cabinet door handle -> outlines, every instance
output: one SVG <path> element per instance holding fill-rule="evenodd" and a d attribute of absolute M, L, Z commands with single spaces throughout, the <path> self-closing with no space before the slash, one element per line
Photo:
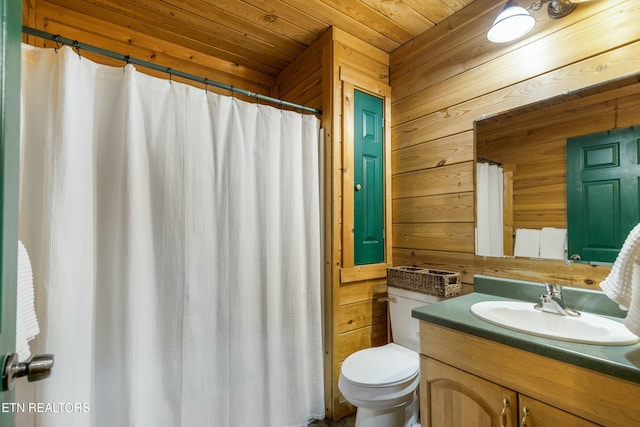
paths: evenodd
<path fill-rule="evenodd" d="M 508 415 L 507 411 L 510 406 L 510 404 L 509 400 L 505 398 L 504 400 L 503 398 L 503 406 L 501 414 L 501 427 L 507 427 Z"/>
<path fill-rule="evenodd" d="M 525 406 L 522 411 L 523 413 L 523 417 L 521 421 L 521 427 L 525 427 L 529 424 L 527 424 L 527 419 L 530 413 L 529 409 Z"/>

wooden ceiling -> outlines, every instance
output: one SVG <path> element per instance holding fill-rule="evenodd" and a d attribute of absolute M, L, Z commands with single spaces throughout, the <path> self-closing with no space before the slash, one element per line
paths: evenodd
<path fill-rule="evenodd" d="M 462 8 L 473 0 L 27 0 L 50 3 L 123 26 L 140 33 L 159 38 L 272 76 L 276 75 L 331 26 L 335 26 L 387 52 L 391 52 Z"/>

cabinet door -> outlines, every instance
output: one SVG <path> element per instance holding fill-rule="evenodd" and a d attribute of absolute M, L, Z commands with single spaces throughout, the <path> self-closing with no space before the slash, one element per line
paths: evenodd
<path fill-rule="evenodd" d="M 427 394 L 426 399 L 428 406 L 426 413 L 421 413 L 421 422 L 423 426 L 432 427 L 514 427 L 518 426 L 517 395 L 514 391 L 426 357 L 423 361 L 422 371 L 424 384 L 421 390 Z"/>
<path fill-rule="evenodd" d="M 599 425 L 544 403 L 524 395 L 519 395 L 519 403 L 521 423 L 521 427 L 556 427 L 560 426 L 583 427 L 593 427 Z"/>

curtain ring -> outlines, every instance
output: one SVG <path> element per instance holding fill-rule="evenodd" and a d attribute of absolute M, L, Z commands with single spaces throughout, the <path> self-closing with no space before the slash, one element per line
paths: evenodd
<path fill-rule="evenodd" d="M 208 93 L 208 79 L 206 78 L 204 78 L 204 85 L 205 93 Z"/>
<path fill-rule="evenodd" d="M 78 40 L 75 40 L 73 43 L 74 48 L 77 50 L 77 53 L 80 60 L 82 59 L 81 55 L 80 54 L 80 46 Z"/>
<path fill-rule="evenodd" d="M 172 84 L 172 72 L 171 68 L 167 68 L 166 72 L 169 74 L 169 83 Z"/>
<path fill-rule="evenodd" d="M 53 39 L 55 41 L 56 45 L 55 49 L 54 47 L 55 53 L 58 53 L 58 51 L 60 47 L 60 40 L 59 42 L 60 35 L 55 35 Z"/>
<path fill-rule="evenodd" d="M 233 85 L 231 85 L 229 90 L 232 98 L 235 98 L 235 89 Z"/>

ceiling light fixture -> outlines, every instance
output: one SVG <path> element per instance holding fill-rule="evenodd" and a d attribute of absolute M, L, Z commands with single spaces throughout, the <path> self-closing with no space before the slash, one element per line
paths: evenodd
<path fill-rule="evenodd" d="M 514 0 L 509 0 L 502 11 L 495 20 L 492 26 L 487 34 L 487 38 L 492 42 L 497 43 L 503 43 L 511 41 L 523 36 L 533 29 L 536 21 L 525 8 L 518 6 Z M 589 0 L 541 0 L 530 5 L 528 9 L 535 11 L 540 10 L 545 3 L 548 3 L 547 13 L 550 18 L 556 19 L 564 17 L 574 10 L 577 2 Z"/>
<path fill-rule="evenodd" d="M 529 32 L 534 26 L 536 21 L 525 9 L 517 5 L 515 1 L 509 0 L 502 11 L 495 20 L 492 26 L 487 34 L 487 38 L 492 42 L 499 43 L 509 42 L 518 38 Z"/>

